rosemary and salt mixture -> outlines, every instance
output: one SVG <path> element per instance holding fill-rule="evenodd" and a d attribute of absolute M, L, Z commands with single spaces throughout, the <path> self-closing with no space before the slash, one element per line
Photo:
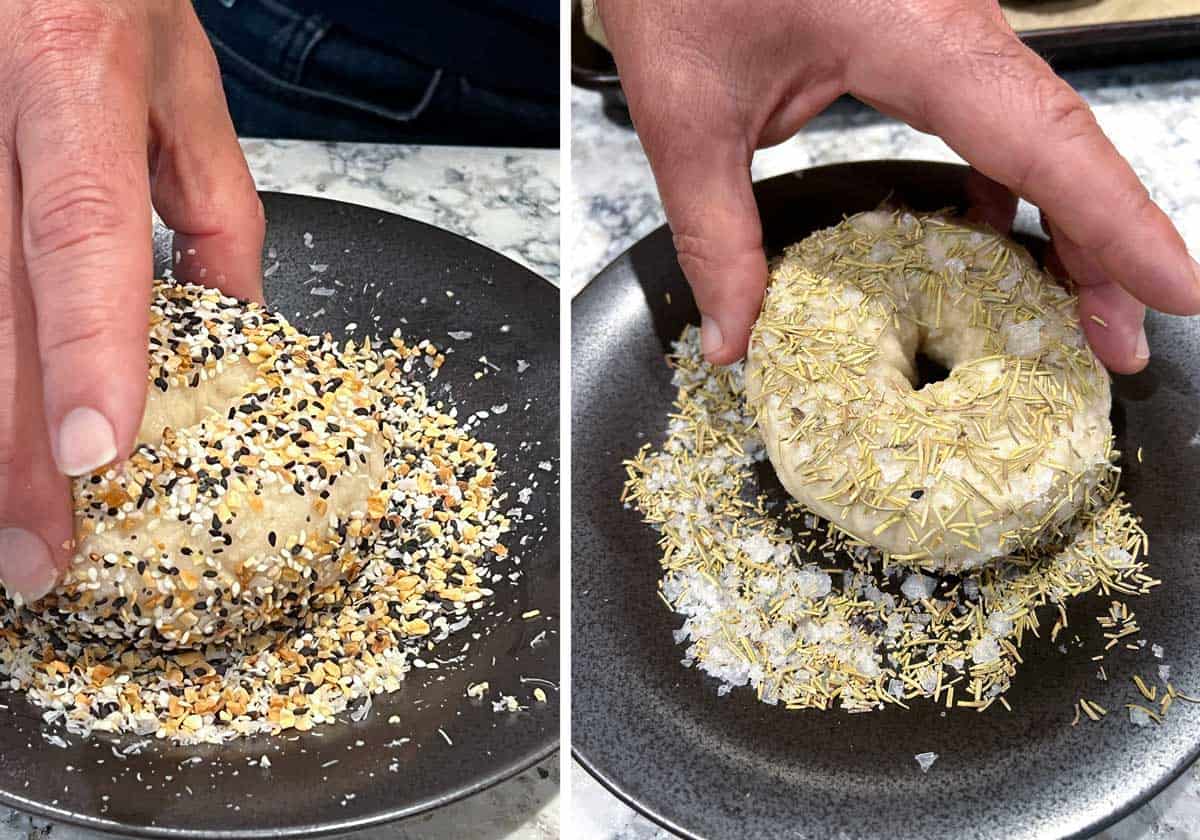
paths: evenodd
<path fill-rule="evenodd" d="M 1020 646 L 1030 633 L 1056 639 L 1066 625 L 1066 602 L 1094 590 L 1120 597 L 1142 595 L 1159 583 L 1146 570 L 1147 537 L 1118 488 L 1117 452 L 1109 451 L 1107 468 L 1083 510 L 1050 541 L 977 569 L 939 578 L 914 570 L 817 518 L 798 504 L 761 492 L 756 475 L 768 456 L 745 395 L 744 366 L 712 367 L 702 359 L 698 329 L 690 326 L 676 343 L 671 361 L 677 393 L 662 446 L 646 446 L 626 464 L 628 476 L 622 498 L 661 533 L 662 600 L 687 618 L 675 638 L 687 647 L 683 664 L 698 667 L 720 680 L 719 694 L 748 685 L 763 702 L 794 708 L 834 708 L 864 712 L 923 699 L 954 708 L 983 709 L 1001 703 L 1021 662 Z"/>
<path fill-rule="evenodd" d="M 90 548 L 54 596 L 32 607 L 0 598 L 0 678 L 4 687 L 23 691 L 43 712 L 43 720 L 79 735 L 104 732 L 154 736 L 182 743 L 221 742 L 241 736 L 311 730 L 355 705 L 358 716 L 376 694 L 395 691 L 412 668 L 438 668 L 433 647 L 458 633 L 464 637 L 451 659 L 471 646 L 465 630 L 494 593 L 489 585 L 513 569 L 501 568 L 512 523 L 500 488 L 496 446 L 475 437 L 471 419 L 426 392 L 446 358 L 429 340 L 410 345 L 398 332 L 383 343 L 345 341 L 299 335 L 281 316 L 195 286 L 158 284 L 151 319 L 151 379 L 158 390 L 200 388 L 241 365 L 244 390 L 225 414 L 196 417 L 188 431 L 167 429 L 160 441 L 140 444 L 132 459 L 80 480 L 75 489 L 78 544 Z M 298 533 L 271 530 L 272 514 L 282 503 L 311 525 Z M 135 528 L 159 542 L 138 547 Z M 362 494 L 354 500 L 338 499 L 346 486 Z M 119 542 L 97 548 L 107 529 Z"/>

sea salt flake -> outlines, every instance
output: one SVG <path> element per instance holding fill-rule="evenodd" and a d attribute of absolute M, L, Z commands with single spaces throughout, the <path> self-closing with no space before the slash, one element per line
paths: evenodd
<path fill-rule="evenodd" d="M 995 637 L 1000 638 L 1008 636 L 1014 628 L 1014 624 L 1011 618 L 1007 614 L 997 611 L 988 616 L 987 623 L 988 628 Z"/>
<path fill-rule="evenodd" d="M 373 705 L 369 694 L 365 701 L 356 709 L 350 715 L 350 719 L 355 722 L 360 722 L 366 719 L 369 715 Z"/>
<path fill-rule="evenodd" d="M 997 286 L 1001 291 L 1008 292 L 1015 288 L 1020 281 L 1022 276 L 1019 267 L 1013 266 L 1009 268 L 1008 273 L 997 281 Z"/>
<path fill-rule="evenodd" d="M 939 756 L 936 752 L 925 752 L 913 756 L 923 773 L 927 773 Z"/>
<path fill-rule="evenodd" d="M 901 586 L 901 592 L 909 601 L 919 601 L 929 598 L 933 594 L 936 584 L 935 579 L 918 573 L 912 573 L 905 580 Z"/>
<path fill-rule="evenodd" d="M 1006 352 L 1012 355 L 1023 357 L 1036 355 L 1043 348 L 1040 335 L 1043 322 L 1039 319 L 1031 319 L 1031 320 L 1010 324 L 1004 327 L 1002 331 L 1005 341 Z"/>
<path fill-rule="evenodd" d="M 1001 650 L 999 644 L 995 638 L 989 635 L 985 635 L 972 647 L 971 656 L 974 662 L 981 665 L 998 660 L 1001 655 Z"/>

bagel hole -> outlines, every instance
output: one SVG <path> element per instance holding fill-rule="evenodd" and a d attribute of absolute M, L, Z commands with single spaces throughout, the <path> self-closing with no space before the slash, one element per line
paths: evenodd
<path fill-rule="evenodd" d="M 917 389 L 948 379 L 950 373 L 949 369 L 930 357 L 918 351 L 915 356 L 915 361 L 914 365 L 917 377 Z"/>

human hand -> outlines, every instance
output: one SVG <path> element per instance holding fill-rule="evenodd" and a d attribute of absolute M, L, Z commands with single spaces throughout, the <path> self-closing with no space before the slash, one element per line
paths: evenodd
<path fill-rule="evenodd" d="M 175 274 L 243 298 L 261 299 L 260 255 L 264 229 L 262 208 L 229 118 L 214 55 L 188 0 L 7 0 L 0 8 L 0 301 L 0 578 L 9 592 L 33 601 L 50 590 L 69 558 L 73 529 L 68 476 L 84 475 L 131 452 L 143 412 L 147 375 L 148 305 L 152 276 L 151 201 L 176 236 L 174 249 L 184 255 Z"/>
<path fill-rule="evenodd" d="M 672 3 L 598 0 L 598 9 L 640 137 L 656 178 L 681 263 L 702 314 L 702 347 L 709 361 L 726 364 L 743 356 L 767 279 L 760 223 L 751 187 L 750 164 L 754 149 L 783 142 L 844 92 L 921 131 L 938 135 L 977 170 L 967 184 L 976 217 L 1007 233 L 1020 195 L 1040 207 L 1052 242 L 1051 267 L 1064 269 L 1078 286 L 1081 325 L 1099 358 L 1114 372 L 1134 372 L 1144 367 L 1150 354 L 1142 324 L 1146 305 L 1173 314 L 1200 314 L 1200 266 L 1191 258 L 1180 235 L 1100 129 L 1085 102 L 1011 32 L 996 3 L 973 0 L 754 0 L 682 0 Z"/>

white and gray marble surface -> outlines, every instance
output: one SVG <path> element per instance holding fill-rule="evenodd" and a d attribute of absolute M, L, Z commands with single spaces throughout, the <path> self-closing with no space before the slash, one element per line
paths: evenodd
<path fill-rule="evenodd" d="M 400 214 L 450 230 L 500 252 L 556 283 L 559 275 L 559 154 L 558 150 L 331 143 L 250 139 L 241 142 L 259 189 L 316 196 L 350 202 Z"/>
<path fill-rule="evenodd" d="M 1200 249 L 1200 60 L 1068 74 L 1068 79 L 1085 95 L 1105 131 L 1133 166 L 1159 204 L 1175 222 L 1196 255 Z M 566 286 L 574 294 L 615 257 L 665 221 L 650 169 L 634 131 L 616 125 L 603 116 L 598 93 L 573 90 L 571 171 L 573 199 L 569 207 L 571 270 Z M 839 101 L 788 142 L 756 153 L 751 170 L 755 181 L 802 168 L 837 162 L 891 158 L 962 162 L 939 138 L 921 133 L 853 102 Z"/>
<path fill-rule="evenodd" d="M 559 258 L 559 151 L 543 150 L 384 145 L 247 139 L 242 145 L 259 188 L 342 200 L 401 214 L 447 229 L 495 249 L 557 283 Z M 519 776 L 468 799 L 406 821 L 340 836 L 331 840 L 448 840 L 469 837 L 484 840 L 552 840 L 559 837 L 559 759 L 555 756 Z M 107 836 L 30 817 L 0 806 L 0 840 L 100 840 Z"/>
<path fill-rule="evenodd" d="M 1194 255 L 1200 254 L 1200 61 L 1185 61 L 1066 74 L 1069 81 L 1087 98 L 1100 123 L 1178 227 Z M 575 294 L 610 261 L 665 221 L 649 167 L 634 131 L 612 124 L 603 114 L 598 94 L 579 90 L 573 92 L 571 239 L 571 274 L 565 285 Z M 893 158 L 962 162 L 939 138 L 922 134 L 855 103 L 839 102 L 788 142 L 755 155 L 752 170 L 755 180 L 810 166 L 846 161 Z M 1154 800 L 1095 840 L 1148 840 L 1152 838 L 1200 838 L 1200 768 L 1193 767 Z M 572 810 L 567 820 L 590 840 L 657 840 L 673 836 L 635 813 L 606 791 L 577 764 L 571 768 Z"/>

